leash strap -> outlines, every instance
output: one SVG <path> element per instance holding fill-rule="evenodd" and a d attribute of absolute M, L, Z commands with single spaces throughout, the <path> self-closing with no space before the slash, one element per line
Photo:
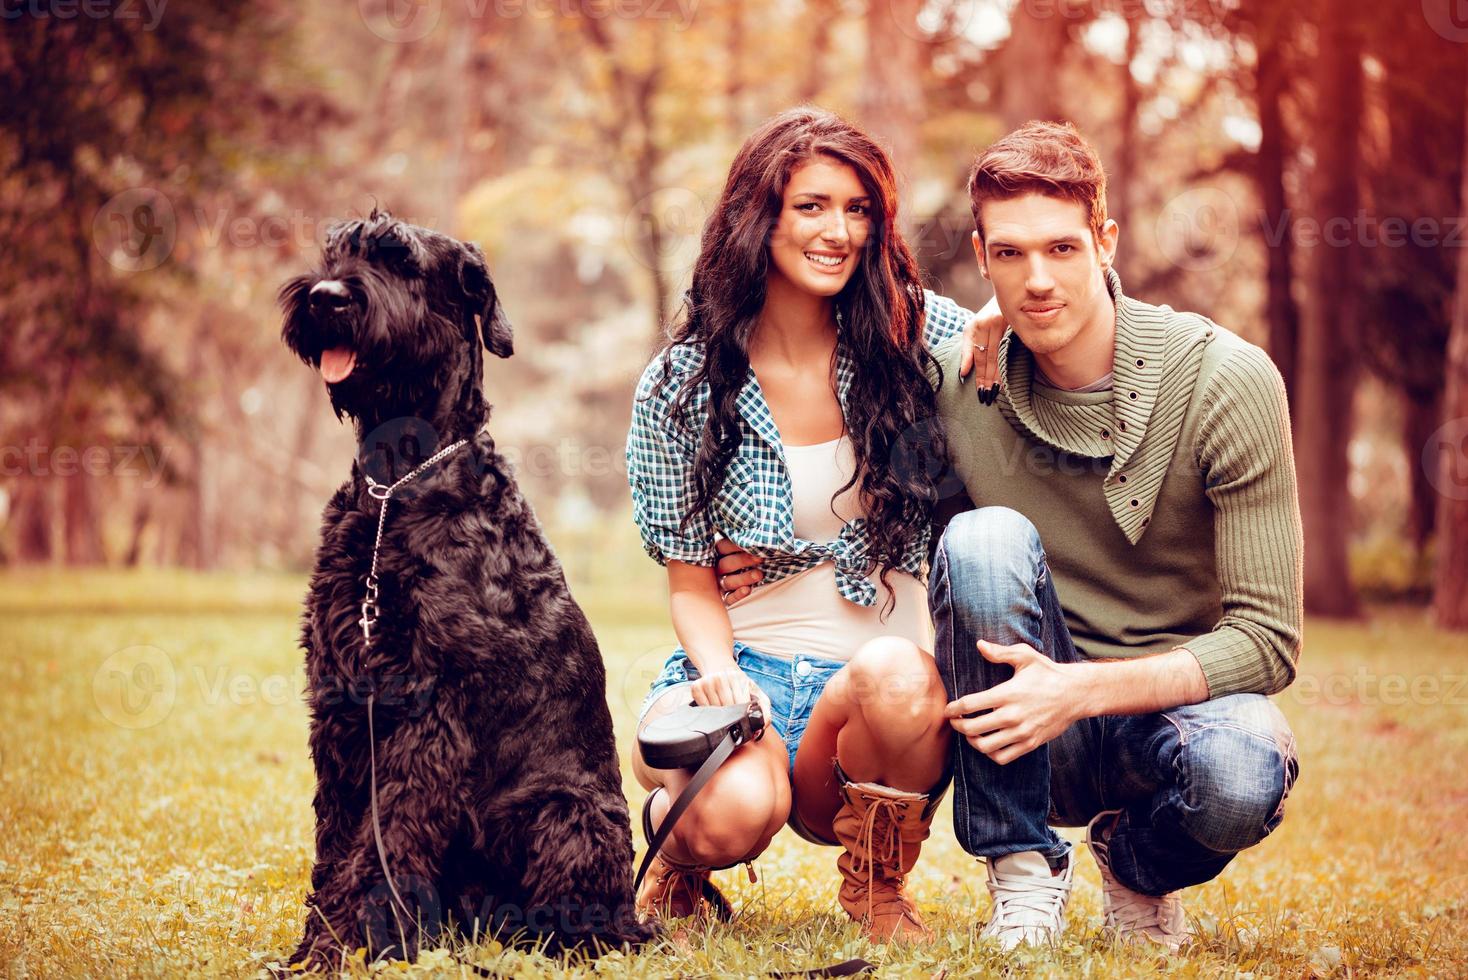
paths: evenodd
<path fill-rule="evenodd" d="M 369 733 L 370 787 L 370 803 L 373 829 L 376 847 L 385 879 L 393 896 L 405 916 L 408 912 L 407 905 L 398 891 L 389 868 L 388 861 L 380 826 L 376 764 L 375 755 L 375 736 L 373 716 L 375 693 L 369 693 L 367 701 L 367 716 Z M 395 908 L 395 918 L 398 912 Z"/>
<path fill-rule="evenodd" d="M 638 890 L 653 859 L 657 855 L 679 819 L 718 769 L 729 757 L 740 742 L 735 730 L 730 730 L 699 768 L 692 779 L 672 805 L 649 844 L 648 848 L 635 877 L 633 888 L 634 893 Z"/>
<path fill-rule="evenodd" d="M 833 978 L 854 976 L 875 971 L 876 965 L 864 959 L 856 958 L 834 965 L 805 971 L 787 972 L 772 972 L 767 975 L 778 980 L 795 980 L 795 978 Z"/>

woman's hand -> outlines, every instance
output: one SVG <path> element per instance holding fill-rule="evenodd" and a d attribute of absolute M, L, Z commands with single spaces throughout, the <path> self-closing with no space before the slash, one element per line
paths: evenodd
<path fill-rule="evenodd" d="M 703 674 L 693 682 L 690 691 L 695 703 L 701 705 L 747 705 L 752 695 L 757 698 L 761 706 L 765 724 L 769 724 L 771 717 L 771 706 L 768 696 L 736 664 Z"/>
<path fill-rule="evenodd" d="M 716 568 L 718 586 L 725 606 L 730 606 L 748 596 L 754 586 L 763 579 L 763 573 L 758 566 L 762 563 L 761 559 L 743 550 L 726 538 L 721 538 L 714 544 L 719 557 Z"/>
<path fill-rule="evenodd" d="M 966 325 L 963 331 L 963 350 L 960 363 L 960 378 L 965 378 L 973 369 L 975 387 L 981 402 L 986 405 L 993 404 L 999 392 L 998 363 L 998 347 L 1007 327 L 996 300 L 992 298 Z"/>

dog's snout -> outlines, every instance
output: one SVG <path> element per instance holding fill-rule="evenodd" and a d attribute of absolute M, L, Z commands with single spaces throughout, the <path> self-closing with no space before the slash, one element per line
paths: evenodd
<path fill-rule="evenodd" d="M 312 312 L 317 314 L 342 310 L 351 303 L 351 294 L 346 285 L 336 280 L 323 280 L 312 287 L 309 292 L 309 302 Z"/>

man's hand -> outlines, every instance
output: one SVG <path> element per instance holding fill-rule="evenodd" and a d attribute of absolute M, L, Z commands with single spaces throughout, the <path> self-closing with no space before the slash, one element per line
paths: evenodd
<path fill-rule="evenodd" d="M 999 387 L 997 354 L 999 345 L 1007 326 L 995 300 L 991 298 L 988 304 L 971 319 L 963 330 L 962 352 L 959 371 L 960 378 L 966 378 L 970 371 L 974 371 L 974 383 L 980 399 L 986 405 L 992 404 L 997 396 Z"/>
<path fill-rule="evenodd" d="M 730 606 L 749 595 L 753 586 L 763 579 L 763 573 L 758 567 L 763 560 L 743 550 L 726 538 L 720 538 L 715 545 L 719 557 L 716 567 L 718 586 L 726 606 Z"/>
<path fill-rule="evenodd" d="M 1012 665 L 1016 671 L 1012 678 L 987 690 L 960 697 L 948 705 L 945 712 L 952 727 L 976 749 L 1003 766 L 1058 737 L 1069 725 L 1085 716 L 1075 665 L 1057 664 L 1027 644 L 999 645 L 980 640 L 977 645 L 981 655 L 992 663 Z M 981 711 L 977 717 L 965 717 Z"/>

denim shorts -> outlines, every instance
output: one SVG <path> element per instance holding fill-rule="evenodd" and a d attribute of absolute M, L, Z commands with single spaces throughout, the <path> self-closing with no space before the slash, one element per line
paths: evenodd
<path fill-rule="evenodd" d="M 737 664 L 769 698 L 772 717 L 769 722 L 787 745 L 792 772 L 799 742 L 806 729 L 816 702 L 827 684 L 847 662 L 804 655 L 787 658 L 762 653 L 737 640 L 733 643 Z M 670 690 L 692 686 L 688 671 L 692 663 L 680 647 L 671 655 L 654 681 L 639 711 L 639 727 L 651 706 Z"/>

